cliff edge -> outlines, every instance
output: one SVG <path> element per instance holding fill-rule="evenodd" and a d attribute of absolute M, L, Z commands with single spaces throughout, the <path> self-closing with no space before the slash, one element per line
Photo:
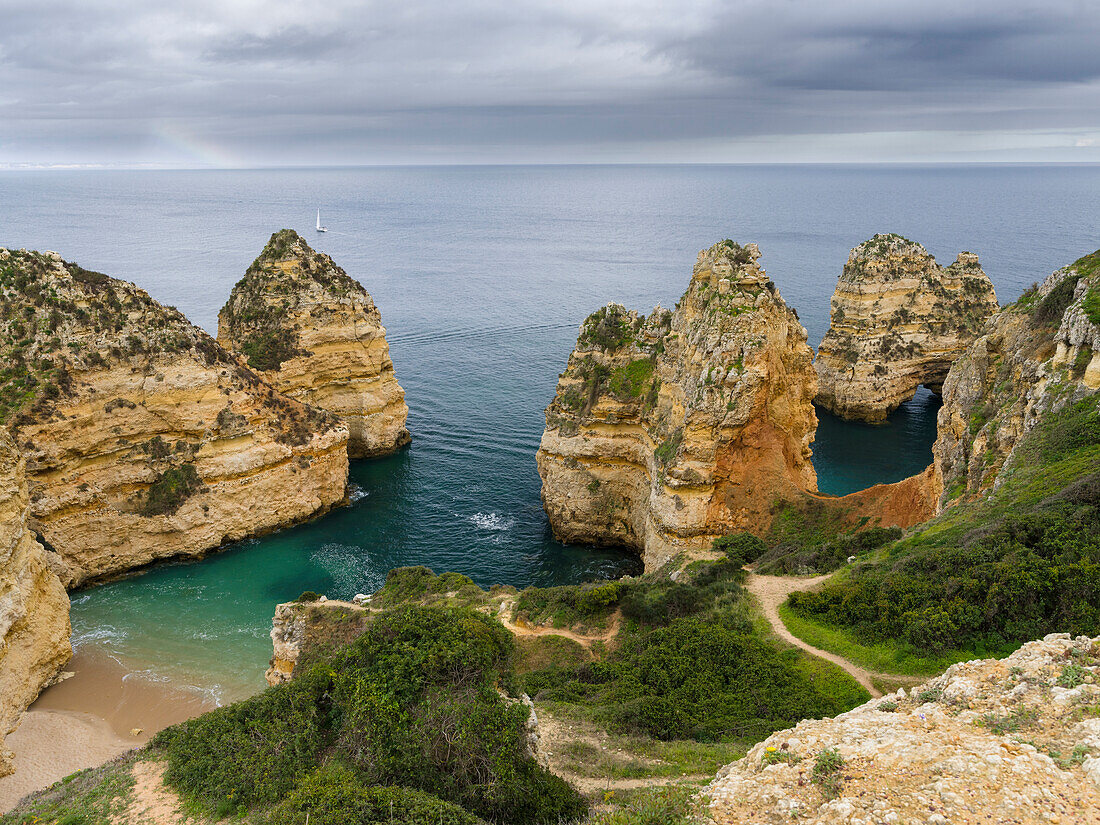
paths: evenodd
<path fill-rule="evenodd" d="M 852 250 L 831 300 L 831 325 L 818 350 L 815 366 L 819 378 L 817 402 L 840 417 L 880 423 L 923 384 L 938 393 L 952 364 L 981 333 L 984 323 L 998 308 L 993 287 L 973 253 L 961 252 L 950 266 L 942 268 L 922 246 L 895 234 L 877 235 Z"/>
<path fill-rule="evenodd" d="M 176 310 L 159 304 L 138 287 L 63 261 L 58 254 L 0 250 L 0 337 L 9 343 L 0 380 L 0 415 L 26 459 L 31 506 L 30 526 L 59 556 L 58 573 L 69 587 L 175 555 L 198 556 L 224 543 L 283 527 L 322 512 L 344 500 L 348 467 L 346 427 L 333 416 L 280 394 Z"/>
<path fill-rule="evenodd" d="M 45 550 L 26 527 L 29 499 L 25 473 L 25 462 L 7 432 L 0 426 L 0 641 L 0 739 L 16 728 L 25 709 L 56 676 L 71 656 L 68 596 L 58 578 L 48 567 Z M 11 754 L 0 746 L 0 777 L 12 773 Z"/>
<path fill-rule="evenodd" d="M 992 815 L 1014 823 L 1100 822 L 1100 721 L 1093 712 L 1100 704 L 1100 639 L 1055 634 L 1025 645 L 1006 659 L 977 660 L 954 665 L 929 683 L 869 703 L 831 719 L 806 720 L 755 745 L 744 758 L 724 768 L 703 793 L 709 804 L 707 821 L 719 825 L 748 822 L 785 823 L 794 819 L 806 823 L 864 822 L 937 824 L 985 821 Z"/>
<path fill-rule="evenodd" d="M 1024 434 L 1038 426 L 1046 415 L 1095 398 L 1100 386 L 1100 250 L 1052 273 L 1041 285 L 1035 284 L 1016 301 L 991 318 L 983 333 L 954 364 L 943 389 L 944 402 L 938 414 L 938 437 L 933 449 L 940 509 L 986 492 L 1013 473 L 1014 453 Z"/>
<path fill-rule="evenodd" d="M 228 349 L 243 354 L 249 365 L 284 394 L 339 416 L 349 427 L 348 453 L 354 458 L 387 454 L 410 442 L 406 422 L 408 409 L 396 378 L 379 312 L 367 291 L 326 255 L 315 251 L 292 229 L 276 232 L 232 292 L 219 315 L 218 341 Z"/>

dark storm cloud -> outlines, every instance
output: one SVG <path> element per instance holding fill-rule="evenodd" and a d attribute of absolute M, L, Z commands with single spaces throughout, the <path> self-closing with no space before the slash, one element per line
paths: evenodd
<path fill-rule="evenodd" d="M 399 162 L 462 160 L 726 160 L 785 159 L 898 159 L 949 156 L 1100 159 L 1100 5 L 1082 0 L 976 2 L 849 0 L 844 2 L 661 0 L 412 0 L 403 3 L 339 0 L 317 5 L 287 0 L 192 0 L 186 3 L 52 0 L 32 5 L 0 0 L 0 161 L 102 161 L 210 163 Z"/>
<path fill-rule="evenodd" d="M 755 77 L 766 86 L 837 90 L 912 90 L 958 87 L 982 82 L 1021 84 L 1086 82 L 1100 78 L 1100 50 L 1095 47 L 1100 35 L 1100 13 L 1097 6 L 1076 1 L 1026 5 L 934 2 L 918 4 L 846 3 L 841 7 L 780 3 L 725 10 L 710 29 L 667 46 L 688 63 L 729 78 Z"/>

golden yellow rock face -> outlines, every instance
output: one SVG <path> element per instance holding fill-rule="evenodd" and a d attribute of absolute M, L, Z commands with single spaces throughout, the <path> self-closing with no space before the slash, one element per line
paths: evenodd
<path fill-rule="evenodd" d="M 24 460 L 6 431 L 0 427 L 0 640 L 0 737 L 5 736 L 17 726 L 24 710 L 57 675 L 71 656 L 69 612 L 69 599 L 59 579 L 47 566 L 46 551 L 27 529 L 26 522 L 29 503 Z M 10 754 L 0 746 L 0 777 L 13 771 Z"/>
<path fill-rule="evenodd" d="M 249 364 L 282 393 L 339 416 L 349 426 L 349 453 L 355 458 L 387 454 L 410 442 L 404 392 L 397 382 L 379 312 L 367 291 L 325 255 L 316 252 L 293 230 L 276 232 L 240 282 L 219 314 L 218 343 L 245 356 Z"/>
<path fill-rule="evenodd" d="M 546 427 L 537 457 L 544 505 L 555 535 L 564 541 L 639 549 L 649 570 L 683 549 L 695 549 L 732 530 L 766 531 L 774 501 L 817 489 L 810 447 L 817 424 L 812 402 L 817 388 L 807 333 L 759 266 L 757 246 L 724 241 L 700 253 L 688 289 L 674 312 L 658 308 L 646 319 L 613 304 L 588 317 L 546 415 Z"/>
<path fill-rule="evenodd" d="M 345 499 L 348 464 L 346 426 L 331 415 L 285 397 L 173 309 L 159 305 L 137 287 L 62 261 L 56 254 L 0 251 L 0 277 L 4 298 L 3 332 L 16 343 L 0 391 L 0 410 L 26 460 L 31 500 L 31 525 L 64 562 L 58 572 L 66 586 L 120 573 L 169 556 L 200 556 L 226 542 L 273 530 L 320 514 Z"/>
<path fill-rule="evenodd" d="M 941 511 L 955 503 L 987 492 L 1011 463 L 1020 438 L 1048 413 L 1091 397 L 1100 389 L 1100 326 L 1092 322 L 1083 305 L 1091 290 L 1100 290 L 1100 251 L 1050 275 L 1042 285 L 1034 288 L 990 319 L 981 335 L 954 364 L 943 387 L 943 403 L 938 416 L 938 437 L 934 447 L 935 492 Z"/>
<path fill-rule="evenodd" d="M 998 309 L 992 284 L 979 266 L 977 256 L 963 251 L 949 267 L 940 267 L 922 246 L 895 235 L 877 235 L 852 250 L 831 301 L 831 326 L 820 346 L 815 364 L 819 380 L 817 402 L 842 418 L 881 422 L 923 384 L 938 392 L 954 360 L 980 335 L 985 321 Z"/>

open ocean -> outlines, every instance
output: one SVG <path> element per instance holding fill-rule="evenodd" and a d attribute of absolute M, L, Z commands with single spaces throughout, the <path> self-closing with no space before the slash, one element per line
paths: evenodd
<path fill-rule="evenodd" d="M 407 392 L 412 446 L 389 459 L 352 463 L 353 504 L 316 522 L 240 544 L 198 563 L 164 565 L 133 578 L 73 593 L 74 644 L 99 648 L 134 671 L 235 699 L 258 689 L 272 648 L 268 634 L 274 606 L 310 589 L 338 598 L 378 589 L 390 567 L 412 564 L 465 573 L 481 584 L 550 585 L 639 571 L 631 554 L 595 551 L 554 542 L 541 506 L 534 457 L 543 427 L 543 415 L 585 315 L 612 300 L 646 312 L 657 302 L 670 308 L 686 288 L 697 251 L 723 238 L 759 243 L 765 268 L 806 326 L 815 347 L 828 326 L 829 299 L 850 248 L 877 232 L 897 232 L 921 243 L 945 265 L 962 249 L 976 252 L 1005 304 L 1034 281 L 1100 246 L 1100 166 L 913 166 L 615 166 L 427 167 L 227 171 L 0 171 L 0 246 L 59 251 L 65 259 L 136 283 L 212 333 L 228 292 L 276 229 L 292 227 L 366 286 L 381 310 L 398 379 Z M 917 473 L 930 462 L 938 400 L 925 390 L 881 428 L 849 424 L 823 415 L 814 456 L 822 491 L 840 494 Z M 312 231 L 317 207 L 329 233 Z"/>

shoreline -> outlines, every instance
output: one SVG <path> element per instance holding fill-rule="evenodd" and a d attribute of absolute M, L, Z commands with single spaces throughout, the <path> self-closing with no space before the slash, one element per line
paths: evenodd
<path fill-rule="evenodd" d="M 169 682 L 152 681 L 132 672 L 99 650 L 77 649 L 65 670 L 75 675 L 45 690 L 26 712 L 16 730 L 6 737 L 4 746 L 15 753 L 15 774 L 0 778 L 0 814 L 7 812 L 24 796 L 47 787 L 79 770 L 99 765 L 129 750 L 143 746 L 161 729 L 194 717 L 217 707 L 217 702 L 207 694 L 175 687 Z"/>

